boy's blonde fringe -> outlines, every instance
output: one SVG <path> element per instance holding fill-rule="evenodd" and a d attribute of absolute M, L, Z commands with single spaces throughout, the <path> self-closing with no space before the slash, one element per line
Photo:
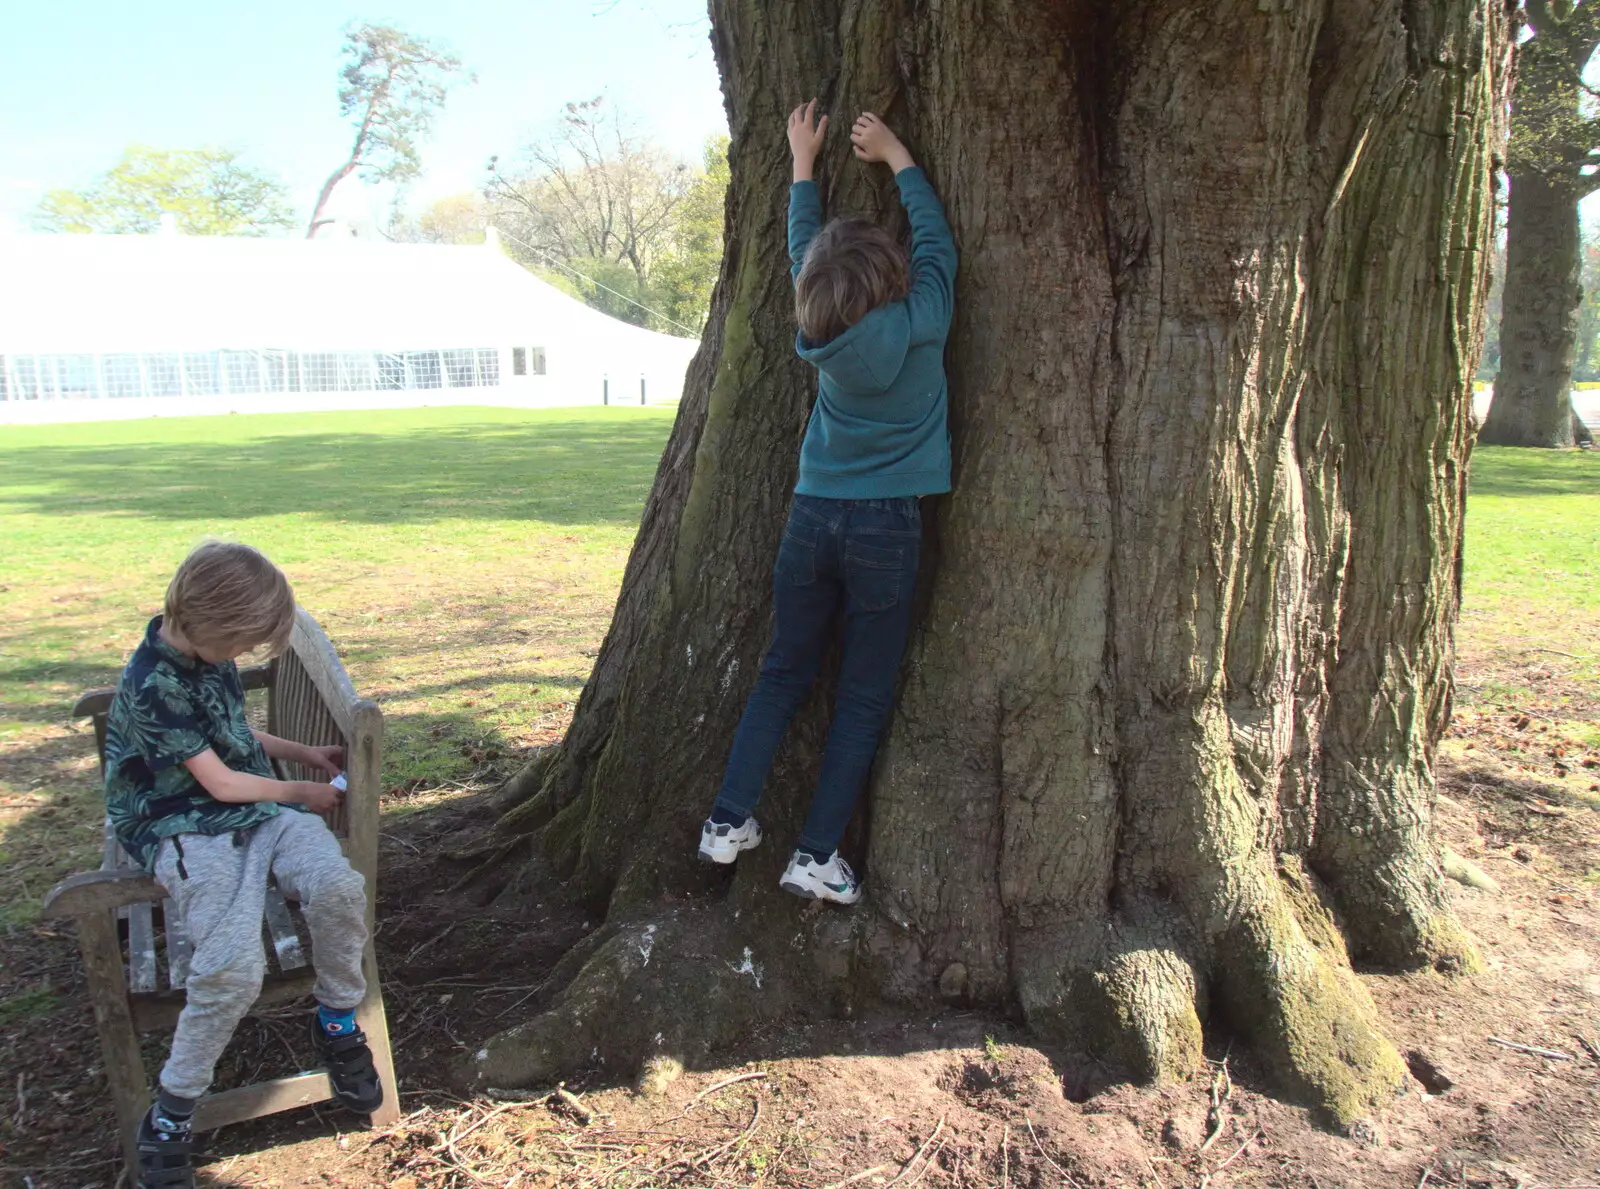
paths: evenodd
<path fill-rule="evenodd" d="M 176 628 L 191 644 L 216 652 L 251 650 L 265 645 L 273 656 L 286 647 L 294 625 L 295 604 L 293 591 L 285 575 L 259 551 L 245 544 L 212 540 L 201 543 L 184 560 L 169 585 L 165 600 L 166 622 Z"/>

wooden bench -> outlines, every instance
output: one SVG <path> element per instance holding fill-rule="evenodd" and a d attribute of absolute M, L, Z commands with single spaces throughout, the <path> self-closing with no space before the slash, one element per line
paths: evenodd
<path fill-rule="evenodd" d="M 107 825 L 102 869 L 69 877 L 45 898 L 43 916 L 74 920 L 130 1179 L 135 1179 L 137 1125 L 149 1105 L 150 1083 L 140 1053 L 139 1032 L 171 1031 L 182 1008 L 191 950 L 171 901 L 153 877 L 133 865 Z M 298 609 L 290 644 L 273 662 L 240 670 L 244 688 L 268 690 L 267 732 L 313 746 L 336 744 L 344 746 L 348 789 L 339 807 L 327 817 L 353 867 L 367 879 L 369 932 L 375 903 L 383 721 L 375 702 L 358 697 L 331 643 L 311 615 Z M 298 909 L 274 887 L 268 889 L 263 930 L 268 970 L 255 1010 L 308 995 L 314 981 Z M 197 1107 L 195 1129 L 204 1130 L 331 1099 L 327 1074 L 319 1069 L 206 1096 Z M 371 1118 L 376 1126 L 398 1120 L 398 1093 L 373 944 L 370 938 L 363 958 L 368 992 L 355 1017 L 367 1036 L 384 1089 L 384 1104 Z M 86 692 L 74 709 L 75 716 L 92 718 L 103 778 L 107 715 L 114 689 Z M 319 776 L 296 765 L 273 761 L 283 779 L 313 779 Z"/>

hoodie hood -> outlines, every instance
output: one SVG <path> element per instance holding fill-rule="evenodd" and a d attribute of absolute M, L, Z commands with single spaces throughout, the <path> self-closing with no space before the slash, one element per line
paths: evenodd
<path fill-rule="evenodd" d="M 884 393 L 901 373 L 910 344 L 911 334 L 909 314 L 905 302 L 894 302 L 873 310 L 839 336 L 823 344 L 813 345 L 803 335 L 797 336 L 796 350 L 800 357 L 814 366 L 840 392 L 853 395 L 874 395 Z"/>

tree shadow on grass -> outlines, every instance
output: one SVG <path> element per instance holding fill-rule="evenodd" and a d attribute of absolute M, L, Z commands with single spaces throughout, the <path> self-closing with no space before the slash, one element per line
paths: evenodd
<path fill-rule="evenodd" d="M 0 449 L 0 465 L 14 510 L 55 517 L 108 513 L 155 520 L 189 520 L 200 514 L 217 521 L 300 513 L 326 520 L 368 523 L 422 523 L 446 519 L 536 520 L 559 524 L 636 524 L 671 425 L 663 419 L 621 419 L 517 424 L 490 421 L 391 433 L 267 435 L 246 443 L 162 442 L 81 445 L 15 445 Z"/>
<path fill-rule="evenodd" d="M 1556 496 L 1600 496 L 1600 455 L 1593 452 L 1564 452 L 1506 447 L 1479 447 L 1473 453 L 1469 482 L 1469 511 L 1471 496 L 1541 497 Z"/>
<path fill-rule="evenodd" d="M 0 668 L 0 718 L 39 723 L 58 723 L 66 720 L 79 692 L 70 693 L 63 699 L 56 699 L 40 693 L 39 686 L 80 691 L 114 686 L 119 678 L 121 669 L 111 665 L 68 661 L 47 661 Z"/>

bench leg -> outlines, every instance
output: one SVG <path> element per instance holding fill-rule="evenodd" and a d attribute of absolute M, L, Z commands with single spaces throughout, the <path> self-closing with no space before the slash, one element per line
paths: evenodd
<path fill-rule="evenodd" d="M 75 919 L 79 946 L 84 966 L 108 1081 L 121 1138 L 130 1184 L 137 1180 L 137 1125 L 150 1104 L 149 1087 L 130 1007 L 114 911 L 108 910 Z"/>
<path fill-rule="evenodd" d="M 399 1089 L 394 1070 L 391 1044 L 381 992 L 374 943 L 369 939 L 363 957 L 363 963 L 367 988 L 365 998 L 355 1011 L 357 1024 L 367 1036 L 375 1067 L 384 1088 L 384 1102 L 370 1117 L 374 1127 L 391 1126 L 400 1119 Z"/>

